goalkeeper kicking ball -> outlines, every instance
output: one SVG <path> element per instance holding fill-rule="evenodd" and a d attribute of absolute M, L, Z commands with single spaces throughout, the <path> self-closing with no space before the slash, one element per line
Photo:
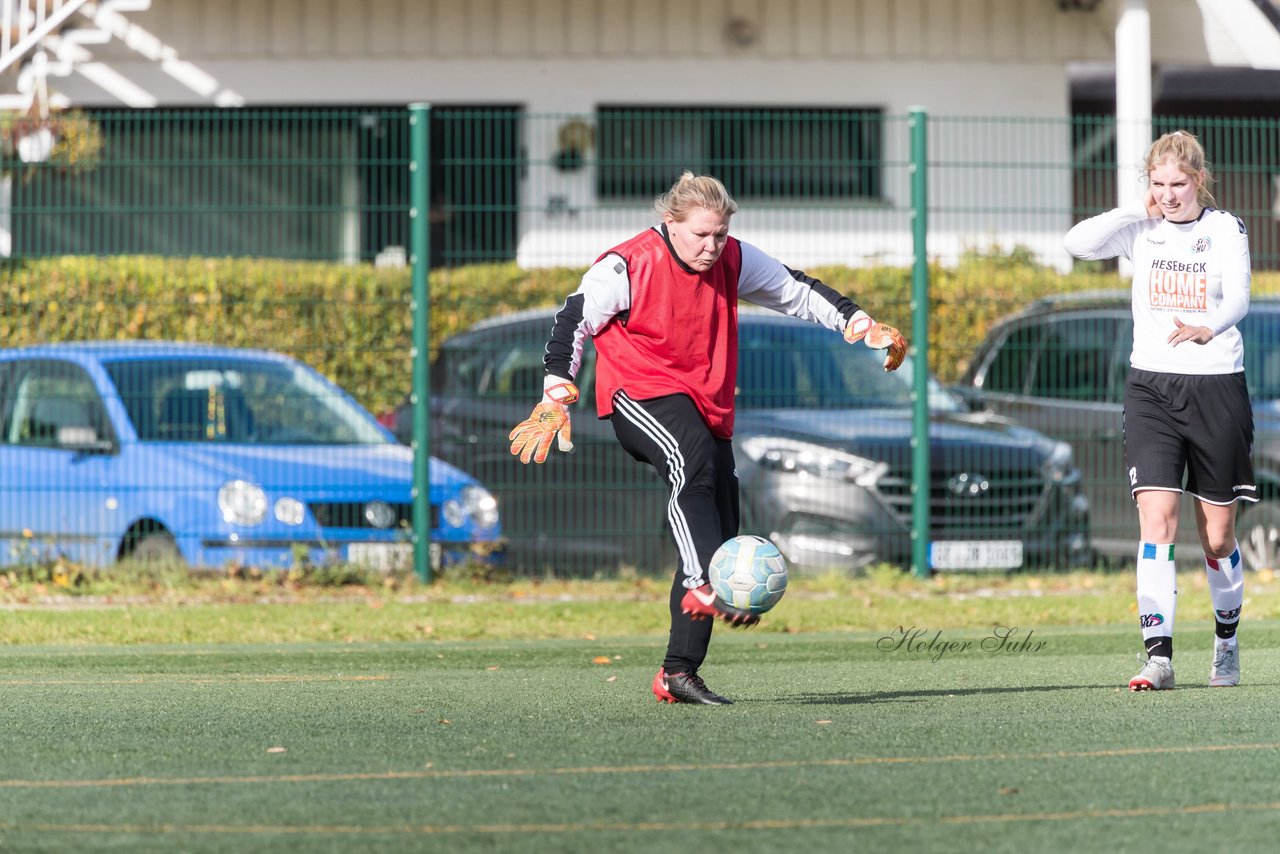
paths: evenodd
<path fill-rule="evenodd" d="M 709 582 L 716 596 L 726 604 L 758 614 L 765 613 L 774 607 L 786 592 L 788 573 L 786 563 L 780 551 L 767 539 L 758 536 L 740 535 L 727 540 L 714 554 L 709 567 Z"/>

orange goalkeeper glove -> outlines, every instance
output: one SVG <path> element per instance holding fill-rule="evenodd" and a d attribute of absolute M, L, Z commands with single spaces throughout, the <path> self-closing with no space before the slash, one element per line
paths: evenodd
<path fill-rule="evenodd" d="M 884 349 L 888 350 L 883 366 L 885 371 L 895 371 L 902 363 L 907 351 L 907 342 L 898 329 L 887 324 L 876 322 L 860 310 L 851 318 L 844 331 L 844 339 L 852 344 L 862 340 L 869 348 L 879 350 Z"/>
<path fill-rule="evenodd" d="M 537 463 L 545 462 L 554 438 L 562 452 L 572 451 L 570 414 L 567 406 L 579 400 L 579 392 L 576 386 L 568 381 L 548 387 L 544 393 L 544 400 L 535 406 L 530 416 L 515 427 L 510 433 L 511 453 L 519 456 L 522 463 L 527 464 L 532 460 Z"/>

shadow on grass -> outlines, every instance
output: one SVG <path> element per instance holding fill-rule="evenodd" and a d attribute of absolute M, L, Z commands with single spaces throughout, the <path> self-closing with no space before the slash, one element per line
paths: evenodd
<path fill-rule="evenodd" d="M 1163 694 L 1168 692 L 1129 692 L 1123 682 L 1107 684 L 970 688 L 950 689 L 939 689 L 869 692 L 855 694 L 845 693 L 818 694 L 810 693 L 789 697 L 783 697 L 773 701 L 797 705 L 851 705 L 901 701 L 916 702 L 938 697 L 978 696 L 1020 693 L 1024 694 L 1084 690 L 1108 690 L 1139 694 Z M 1182 694 L 1188 691 L 1225 691 L 1230 689 L 1212 688 L 1205 684 L 1187 684 L 1178 686 L 1175 690 Z M 1257 686 L 1270 683 L 1252 683 Z"/>
<path fill-rule="evenodd" d="M 801 705 L 850 705 L 882 702 L 917 701 L 938 697 L 978 696 L 1019 693 L 1035 693 L 1082 690 L 1115 689 L 1124 686 L 1117 684 L 1100 685 L 1073 685 L 931 689 L 853 693 L 835 693 L 827 694 L 807 693 L 788 698 L 778 698 L 780 702 Z"/>

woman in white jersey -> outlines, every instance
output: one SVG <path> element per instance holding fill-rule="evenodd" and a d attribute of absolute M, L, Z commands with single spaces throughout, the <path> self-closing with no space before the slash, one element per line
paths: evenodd
<path fill-rule="evenodd" d="M 1174 544 L 1182 493 L 1192 496 L 1215 618 L 1215 644 L 1209 686 L 1234 687 L 1240 679 L 1237 629 L 1243 598 L 1243 568 L 1234 529 L 1237 501 L 1258 501 L 1250 457 L 1254 424 L 1243 371 L 1243 345 L 1236 324 L 1247 315 L 1250 297 L 1250 262 L 1246 228 L 1237 216 L 1215 209 L 1203 147 L 1192 134 L 1177 130 L 1154 141 L 1143 164 L 1149 188 L 1141 201 L 1078 223 L 1065 237 L 1066 250 L 1080 259 L 1127 258 L 1132 262 L 1133 349 L 1124 400 L 1124 446 L 1128 479 L 1138 509 L 1141 541 L 1137 551 L 1137 602 L 1147 661 L 1128 684 L 1131 691 L 1173 689 L 1175 682 L 1171 660 L 1176 596 Z"/>

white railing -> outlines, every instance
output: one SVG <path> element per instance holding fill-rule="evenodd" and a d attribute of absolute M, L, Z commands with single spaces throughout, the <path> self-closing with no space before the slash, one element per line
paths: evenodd
<path fill-rule="evenodd" d="M 67 20 L 90 0 L 0 0 L 0 74 L 19 62 L 39 44 L 41 40 L 58 30 Z"/>

